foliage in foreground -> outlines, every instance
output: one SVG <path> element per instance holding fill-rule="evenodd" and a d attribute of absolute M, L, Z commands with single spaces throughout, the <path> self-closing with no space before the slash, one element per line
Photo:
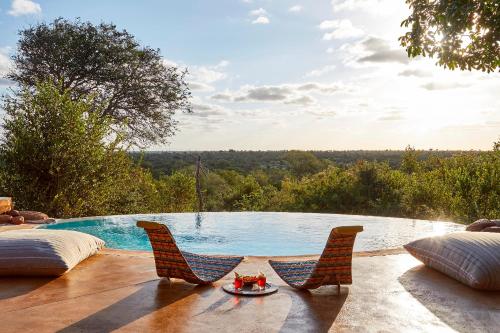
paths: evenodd
<path fill-rule="evenodd" d="M 186 195 L 190 190 L 191 184 L 189 180 L 175 175 L 167 179 L 154 180 L 149 171 L 134 164 L 127 153 L 120 146 L 121 138 L 112 128 L 112 118 L 98 116 L 100 106 L 92 98 L 81 98 L 74 100 L 67 90 L 61 93 L 61 88 L 50 83 L 44 83 L 37 86 L 35 90 L 25 88 L 14 98 L 7 99 L 4 106 L 7 116 L 4 122 L 4 135 L 0 149 L 0 164 L 1 185 L 5 194 L 14 197 L 17 208 L 40 210 L 57 217 L 135 213 L 146 211 L 158 211 L 159 206 L 168 211 L 192 209 L 182 202 L 174 201 L 176 191 L 182 191 Z"/>
<path fill-rule="evenodd" d="M 500 5 L 498 0 L 469 0 L 465 1 L 451 0 L 440 1 L 418 0 L 405 0 L 411 10 L 411 15 L 402 22 L 401 26 L 410 27 L 410 31 L 400 38 L 401 45 L 406 47 L 409 57 L 422 56 L 437 57 L 439 65 L 452 69 L 469 70 L 473 69 L 491 72 L 497 71 L 500 67 Z"/>

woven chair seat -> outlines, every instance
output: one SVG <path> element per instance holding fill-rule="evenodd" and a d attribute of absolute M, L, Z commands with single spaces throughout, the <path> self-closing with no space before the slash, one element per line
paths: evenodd
<path fill-rule="evenodd" d="M 181 252 L 184 258 L 195 275 L 202 280 L 215 282 L 225 276 L 231 271 L 240 263 L 242 259 L 241 257 L 225 256 L 216 256 L 202 255 L 185 252 Z"/>
<path fill-rule="evenodd" d="M 166 225 L 154 222 L 142 221 L 138 221 L 137 226 L 145 229 L 152 246 L 154 255 L 156 268 L 158 276 L 169 278 L 179 278 L 191 283 L 198 284 L 208 284 L 216 281 L 222 278 L 234 269 L 243 259 L 243 257 L 227 256 L 216 256 L 202 255 L 185 252 L 180 251 L 176 244 L 175 239 Z"/>
<path fill-rule="evenodd" d="M 307 280 L 312 273 L 318 262 L 317 260 L 313 260 L 297 262 L 288 262 L 274 261 L 270 260 L 269 262 L 272 267 L 281 278 L 288 284 L 297 288 L 300 288 Z"/>
<path fill-rule="evenodd" d="M 337 285 L 340 290 L 340 284 L 352 284 L 352 254 L 355 238 L 357 233 L 364 229 L 360 226 L 342 227 L 333 228 L 331 232 L 323 252 L 318 260 L 297 261 L 289 262 L 269 260 L 269 263 L 275 271 L 286 283 L 295 288 L 302 289 L 314 289 L 324 285 Z"/>

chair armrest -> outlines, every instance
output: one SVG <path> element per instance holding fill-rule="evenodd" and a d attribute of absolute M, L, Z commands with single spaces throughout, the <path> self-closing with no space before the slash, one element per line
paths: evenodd
<path fill-rule="evenodd" d="M 334 232 L 340 234 L 355 234 L 364 230 L 363 227 L 364 226 L 342 226 L 334 228 Z"/>

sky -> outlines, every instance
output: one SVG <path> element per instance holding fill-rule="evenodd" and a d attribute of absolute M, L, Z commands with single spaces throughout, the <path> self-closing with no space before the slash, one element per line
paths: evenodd
<path fill-rule="evenodd" d="M 398 43 L 398 39 L 405 31 L 399 23 L 410 14 L 404 0 L 192 0 L 179 1 L 121 0 L 51 1 L 0 0 L 0 75 L 5 74 L 11 65 L 9 58 L 15 51 L 19 30 L 30 25 L 60 17 L 95 22 L 111 22 L 133 34 L 143 45 L 159 48 L 166 64 L 188 69 L 193 109 L 193 114 L 178 113 L 175 117 L 179 124 L 177 132 L 168 145 L 150 146 L 149 150 L 268 150 L 301 149 L 313 150 L 402 149 L 409 145 L 419 149 L 489 149 L 500 137 L 500 73 L 450 71 L 435 65 L 436 60 L 426 58 L 408 59 L 405 50 Z M 0 78 L 0 92 L 5 91 L 10 83 Z"/>

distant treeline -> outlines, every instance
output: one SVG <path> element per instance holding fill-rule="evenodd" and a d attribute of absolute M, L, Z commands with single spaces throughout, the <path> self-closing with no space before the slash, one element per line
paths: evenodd
<path fill-rule="evenodd" d="M 141 161 L 141 164 L 151 170 L 155 177 L 162 175 L 169 175 L 175 171 L 195 165 L 198 156 L 200 156 L 204 167 L 209 170 L 232 170 L 247 174 L 258 169 L 264 170 L 269 169 L 289 169 L 289 164 L 286 158 L 288 151 L 245 151 L 229 150 L 227 151 L 176 151 L 168 152 L 164 151 L 132 152 L 131 154 L 134 160 Z M 307 151 L 320 159 L 343 167 L 351 165 L 361 160 L 372 162 L 387 162 L 391 168 L 399 168 L 405 151 L 403 150 L 348 150 L 344 151 Z M 425 151 L 419 151 L 419 160 L 425 160 L 430 156 L 442 158 L 450 157 L 464 152 L 461 151 L 449 151 L 427 150 Z"/>
<path fill-rule="evenodd" d="M 135 164 L 151 173 L 150 186 L 139 187 L 157 189 L 143 203 L 142 210 L 163 212 L 176 211 L 195 211 L 199 205 L 195 189 L 195 163 L 200 155 L 203 167 L 200 179 L 205 211 L 284 211 L 374 215 L 432 219 L 445 219 L 469 223 L 479 218 L 500 218 L 500 155 L 499 144 L 495 142 L 494 151 L 419 151 L 407 146 L 406 151 L 289 151 L 253 152 L 247 151 L 134 153 Z M 140 183 L 137 177 L 136 184 Z"/>

